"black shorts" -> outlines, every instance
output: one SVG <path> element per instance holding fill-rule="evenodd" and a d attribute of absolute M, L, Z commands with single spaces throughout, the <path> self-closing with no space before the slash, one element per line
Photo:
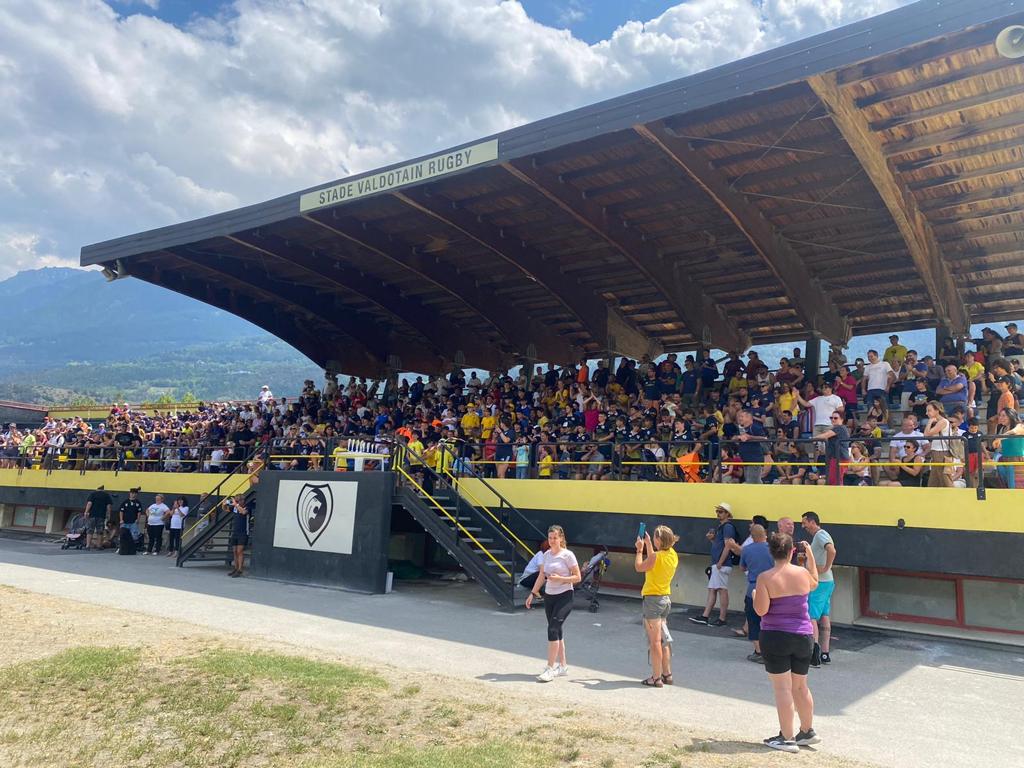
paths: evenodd
<path fill-rule="evenodd" d="M 247 546 L 249 543 L 249 536 L 245 534 L 232 534 L 229 539 L 229 546 L 235 547 L 236 546 Z"/>
<path fill-rule="evenodd" d="M 773 630 L 761 630 L 759 638 L 761 653 L 764 658 L 766 671 L 770 674 L 780 674 L 788 672 L 804 676 L 808 674 L 813 647 L 813 636 Z"/>

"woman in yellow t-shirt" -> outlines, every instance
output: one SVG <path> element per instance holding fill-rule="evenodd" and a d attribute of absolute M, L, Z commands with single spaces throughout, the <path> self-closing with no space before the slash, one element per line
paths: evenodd
<path fill-rule="evenodd" d="M 799 413 L 799 407 L 797 395 L 789 383 L 784 383 L 780 385 L 780 390 L 776 397 L 776 403 L 777 409 L 776 418 L 780 417 L 782 412 L 789 410 L 795 420 Z"/>
<path fill-rule="evenodd" d="M 551 479 L 553 470 L 554 462 L 551 449 L 547 446 L 542 445 L 539 450 L 540 454 L 538 461 L 539 470 L 537 475 L 541 479 Z"/>
<path fill-rule="evenodd" d="M 635 544 L 636 548 L 635 571 L 646 574 L 642 591 L 642 613 L 649 644 L 652 673 L 642 684 L 651 687 L 661 687 L 665 684 L 673 684 L 671 665 L 671 636 L 668 631 L 666 621 L 671 609 L 671 583 L 678 565 L 678 557 L 673 548 L 679 539 L 668 526 L 660 525 L 654 530 L 654 541 L 647 532 L 642 539 L 638 537 Z"/>
<path fill-rule="evenodd" d="M 480 423 L 481 431 L 481 439 L 485 442 L 491 437 L 497 425 L 498 419 L 491 411 L 486 410 L 484 415 L 481 419 Z"/>

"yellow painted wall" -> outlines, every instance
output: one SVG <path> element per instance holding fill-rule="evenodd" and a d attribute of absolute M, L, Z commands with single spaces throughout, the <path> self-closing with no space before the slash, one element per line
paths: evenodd
<path fill-rule="evenodd" d="M 643 515 L 656 514 L 714 520 L 714 507 L 723 500 L 731 505 L 735 518 L 748 520 L 756 513 L 773 520 L 785 515 L 796 519 L 808 509 L 818 512 L 825 524 L 896 526 L 901 517 L 907 527 L 1024 533 L 1024 491 L 989 489 L 986 501 L 978 501 L 974 489 L 806 486 L 690 484 L 628 481 L 542 480 L 493 480 L 489 483 L 514 506 L 524 509 L 547 509 L 574 512 L 608 512 Z M 496 503 L 496 499 L 479 481 L 463 480 L 484 503 Z"/>
<path fill-rule="evenodd" d="M 53 406 L 47 408 L 47 414 L 50 418 L 61 419 L 73 418 L 77 416 L 87 420 L 102 420 L 108 417 L 113 406 L 109 405 L 79 406 Z M 170 412 L 195 411 L 198 407 L 198 403 L 180 403 L 178 404 L 145 404 L 131 406 L 133 412 L 153 415 L 157 412 L 164 413 Z"/>
<path fill-rule="evenodd" d="M 763 514 L 771 520 L 787 515 L 796 518 L 804 511 L 816 510 L 826 524 L 895 526 L 901 517 L 909 528 L 925 528 L 1024 533 L 1024 492 L 988 489 L 986 501 L 978 501 L 973 489 L 891 488 L 839 488 L 820 486 L 761 486 L 666 483 L 628 481 L 490 480 L 491 485 L 513 505 L 525 509 L 548 509 L 569 512 L 598 512 L 649 515 L 654 511 L 661 515 L 714 520 L 714 507 L 727 500 L 737 518 L 749 520 L 753 514 Z M 124 491 L 139 485 L 144 491 L 197 495 L 212 490 L 224 476 L 199 473 L 170 473 L 90 471 L 84 474 L 66 469 L 48 474 L 38 470 L 0 469 L 0 486 L 30 488 L 93 489 L 102 484 L 109 490 Z M 463 480 L 473 497 L 497 507 L 497 500 L 480 481 Z M 228 492 L 238 492 L 244 488 L 231 487 Z"/>
<path fill-rule="evenodd" d="M 20 473 L 17 469 L 0 469 L 0 486 L 23 488 L 92 490 L 102 485 L 109 491 L 127 492 L 131 487 L 140 487 L 143 492 L 156 492 L 194 496 L 211 491 L 223 479 L 225 475 L 198 473 L 176 473 L 89 471 L 84 474 L 70 470 L 55 471 L 49 474 L 40 470 L 27 470 Z M 248 486 L 247 478 L 239 477 L 230 479 L 223 490 L 228 493 L 243 492 Z"/>

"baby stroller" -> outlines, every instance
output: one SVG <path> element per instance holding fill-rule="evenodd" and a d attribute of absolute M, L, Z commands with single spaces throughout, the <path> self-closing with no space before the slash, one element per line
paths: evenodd
<path fill-rule="evenodd" d="M 594 555 L 581 569 L 581 581 L 576 587 L 576 597 L 586 600 L 588 604 L 588 611 L 595 614 L 599 609 L 599 602 L 598 595 L 603 575 L 610 564 L 607 547 L 602 546 L 601 551 Z"/>
<path fill-rule="evenodd" d="M 78 513 L 71 518 L 68 524 L 66 533 L 61 546 L 61 550 L 74 549 L 84 549 L 86 542 L 87 521 L 84 513 Z"/>

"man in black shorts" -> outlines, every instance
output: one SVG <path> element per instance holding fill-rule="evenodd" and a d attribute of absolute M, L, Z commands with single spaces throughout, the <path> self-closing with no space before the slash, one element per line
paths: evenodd
<path fill-rule="evenodd" d="M 228 575 L 232 577 L 239 577 L 243 574 L 244 558 L 244 551 L 249 542 L 249 513 L 242 500 L 237 497 L 231 497 L 227 503 L 233 514 L 229 544 L 233 550 L 233 567 Z"/>
<path fill-rule="evenodd" d="M 85 514 L 87 518 L 87 538 L 86 549 L 100 549 L 106 532 L 106 521 L 112 509 L 113 501 L 102 485 L 89 495 L 85 508 Z"/>

